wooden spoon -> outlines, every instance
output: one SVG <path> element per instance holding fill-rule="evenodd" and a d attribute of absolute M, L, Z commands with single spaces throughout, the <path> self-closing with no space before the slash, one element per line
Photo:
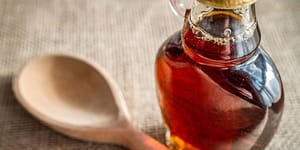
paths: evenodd
<path fill-rule="evenodd" d="M 80 139 L 90 141 L 112 143 L 122 145 L 132 150 L 167 150 L 167 148 L 152 138 L 134 128 L 130 122 L 129 115 L 124 99 L 120 90 L 112 79 L 104 70 L 89 62 L 72 56 L 56 55 L 39 58 L 32 61 L 24 67 L 18 76 L 14 79 L 13 86 L 14 93 L 19 101 L 30 113 L 50 127 L 57 131 L 69 136 Z"/>

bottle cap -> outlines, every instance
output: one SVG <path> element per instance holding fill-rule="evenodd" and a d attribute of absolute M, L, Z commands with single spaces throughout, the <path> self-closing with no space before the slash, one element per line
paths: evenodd
<path fill-rule="evenodd" d="M 248 6 L 256 2 L 256 0 L 198 0 L 199 2 L 211 7 L 223 9 L 236 9 Z"/>

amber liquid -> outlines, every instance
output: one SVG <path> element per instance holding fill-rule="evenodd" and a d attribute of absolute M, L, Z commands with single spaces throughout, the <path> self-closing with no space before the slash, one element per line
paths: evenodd
<path fill-rule="evenodd" d="M 175 150 L 249 150 L 264 149 L 270 141 L 278 126 L 281 116 L 283 108 L 283 91 L 281 81 L 277 70 L 269 56 L 260 47 L 256 46 L 250 50 L 248 49 L 258 44 L 255 35 L 252 39 L 238 43 L 230 43 L 230 45 L 218 45 L 210 41 L 202 40 L 195 35 L 190 28 L 187 22 L 182 32 L 177 32 L 164 43 L 158 53 L 156 63 L 157 90 L 161 109 L 166 126 L 168 130 L 168 139 L 170 143 L 170 147 Z M 213 20 L 218 21 L 220 18 Z"/>

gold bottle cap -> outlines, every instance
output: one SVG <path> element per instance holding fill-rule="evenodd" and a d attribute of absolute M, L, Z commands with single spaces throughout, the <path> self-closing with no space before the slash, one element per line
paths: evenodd
<path fill-rule="evenodd" d="M 256 0 L 197 0 L 200 2 L 208 6 L 216 8 L 225 9 L 235 9 L 245 7 L 250 5 L 256 2 Z"/>

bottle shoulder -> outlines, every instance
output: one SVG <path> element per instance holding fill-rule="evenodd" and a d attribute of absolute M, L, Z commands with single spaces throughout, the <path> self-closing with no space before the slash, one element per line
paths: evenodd
<path fill-rule="evenodd" d="M 232 68 L 232 72 L 233 71 L 239 74 L 245 74 L 251 83 L 252 87 L 252 89 L 253 87 L 262 101 L 261 102 L 262 104 L 266 106 L 271 107 L 273 103 L 277 103 L 283 96 L 283 87 L 281 78 L 277 68 L 270 56 L 267 53 L 262 47 L 258 47 L 255 54 L 248 60 L 242 64 L 236 66 Z"/>
<path fill-rule="evenodd" d="M 162 55 L 167 55 L 171 57 L 177 57 L 183 54 L 183 51 L 181 39 L 181 31 L 178 31 L 176 32 L 165 40 L 159 49 L 158 53 L 157 54 L 157 58 L 164 56 Z"/>
<path fill-rule="evenodd" d="M 271 107 L 275 103 L 283 99 L 283 88 L 281 79 L 278 71 L 270 56 L 266 52 L 263 48 L 259 47 L 255 49 L 254 53 L 245 61 L 237 65 L 219 67 L 208 65 L 204 63 L 200 63 L 192 59 L 186 55 L 182 46 L 181 37 L 181 32 L 177 32 L 166 40 L 159 50 L 157 57 L 156 67 L 160 67 L 162 65 L 167 66 L 170 70 L 194 72 L 199 72 L 200 69 L 204 74 L 213 80 L 218 84 L 228 91 L 261 107 Z"/>

